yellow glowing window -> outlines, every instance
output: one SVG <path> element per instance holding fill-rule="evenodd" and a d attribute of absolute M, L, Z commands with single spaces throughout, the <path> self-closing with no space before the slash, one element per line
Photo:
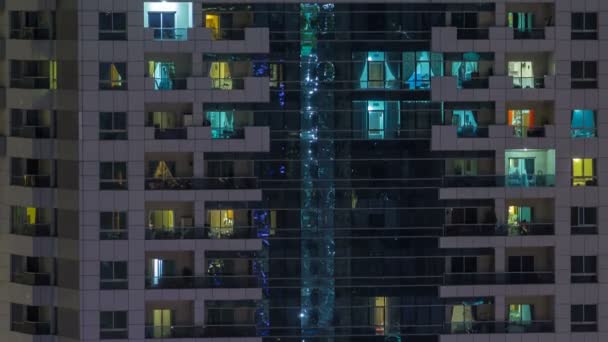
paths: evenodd
<path fill-rule="evenodd" d="M 167 338 L 171 336 L 173 321 L 173 314 L 172 310 L 168 309 L 153 309 L 153 322 L 154 334 L 153 334 L 155 338 Z"/>
<path fill-rule="evenodd" d="M 210 67 L 209 74 L 212 80 L 212 87 L 215 89 L 221 89 L 228 90 L 233 88 L 231 77 L 230 66 L 228 62 L 212 62 Z"/>
<path fill-rule="evenodd" d="M 205 21 L 205 27 L 212 30 L 212 37 L 215 41 L 216 40 L 220 39 L 220 16 L 216 14 L 206 14 Z"/>
<path fill-rule="evenodd" d="M 572 158 L 572 185 L 579 186 L 594 185 L 595 176 L 594 167 L 594 160 L 590 158 Z"/>
<path fill-rule="evenodd" d="M 384 335 L 385 317 L 386 301 L 386 297 L 374 297 L 373 318 L 373 324 L 375 327 L 376 334 L 380 335 Z"/>
<path fill-rule="evenodd" d="M 154 210 L 149 213 L 149 228 L 166 229 L 171 230 L 175 227 L 174 212 L 173 210 Z"/>
<path fill-rule="evenodd" d="M 234 210 L 209 210 L 207 216 L 207 221 L 209 225 L 210 229 L 210 236 L 216 238 L 222 238 L 229 237 L 233 234 L 234 230 Z"/>
<path fill-rule="evenodd" d="M 29 207 L 26 208 L 27 222 L 28 224 L 32 224 L 32 225 L 37 223 L 37 208 Z"/>
<path fill-rule="evenodd" d="M 57 89 L 57 61 L 52 60 L 50 61 L 49 62 L 49 86 L 50 90 Z"/>

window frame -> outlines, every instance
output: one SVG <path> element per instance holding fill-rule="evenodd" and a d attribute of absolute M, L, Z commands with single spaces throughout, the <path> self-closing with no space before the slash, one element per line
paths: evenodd
<path fill-rule="evenodd" d="M 598 85 L 598 68 L 597 61 L 571 61 L 571 89 L 596 89 Z M 579 73 L 580 70 L 580 75 L 575 75 Z M 592 73 L 595 75 L 588 75 Z"/>
<path fill-rule="evenodd" d="M 121 161 L 100 161 L 99 166 L 99 190 L 128 190 L 128 171 L 127 162 Z M 112 167 L 110 171 L 112 178 L 104 178 L 106 172 L 103 168 L 109 165 L 108 164 Z M 116 172 L 121 171 L 116 167 L 124 165 L 124 178 L 117 178 L 118 173 Z"/>
<path fill-rule="evenodd" d="M 572 12 L 571 15 L 571 40 L 598 40 L 598 12 Z M 575 27 L 575 23 L 579 22 L 583 25 L 580 27 Z"/>
<path fill-rule="evenodd" d="M 572 158 L 571 163 L 571 186 L 597 186 L 597 176 L 598 178 L 597 169 L 597 164 L 595 158 Z M 580 159 L 581 167 L 581 171 L 580 175 L 575 175 L 575 162 Z M 591 162 L 591 171 L 586 166 L 587 162 Z"/>
<path fill-rule="evenodd" d="M 100 311 L 100 319 L 99 323 L 100 339 L 124 339 L 128 338 L 128 311 Z M 111 322 L 110 327 L 104 327 L 104 315 L 111 315 Z M 124 321 L 124 328 L 122 325 L 117 328 L 117 322 L 121 322 L 119 321 Z M 124 315 L 124 320 L 119 319 L 123 317 L 116 318 L 117 314 Z"/>
<path fill-rule="evenodd" d="M 126 112 L 99 112 L 99 140 L 128 140 L 128 118 Z M 106 122 L 101 118 L 105 115 L 109 115 L 110 117 L 111 128 L 102 128 L 102 122 Z M 120 120 L 124 120 L 124 128 L 117 128 L 116 122 Z M 123 119 L 118 117 L 123 116 Z"/>
<path fill-rule="evenodd" d="M 128 68 L 126 62 L 113 62 L 99 61 L 99 90 L 128 90 L 128 85 L 127 72 Z M 111 79 L 111 71 L 107 71 L 113 66 L 117 69 L 118 75 L 122 78 L 118 79 Z M 108 73 L 108 77 L 106 80 L 104 74 Z M 113 86 L 115 82 L 117 85 Z"/>
<path fill-rule="evenodd" d="M 127 24 L 128 17 L 125 12 L 99 12 L 98 21 L 98 40 L 103 41 L 123 40 L 127 40 L 127 32 L 128 22 Z M 110 29 L 102 28 L 102 27 L 102 16 L 110 16 Z M 123 16 L 124 20 L 124 29 L 117 28 L 116 22 L 120 22 L 116 20 L 116 16 Z"/>
<path fill-rule="evenodd" d="M 593 255 L 572 255 L 571 258 L 571 283 L 597 283 L 597 256 Z M 576 265 L 581 266 L 582 270 L 581 272 L 575 271 Z M 591 267 L 595 265 L 595 268 Z"/>
<path fill-rule="evenodd" d="M 571 307 L 571 332 L 588 332 L 597 331 L 598 317 L 598 308 L 596 304 L 572 304 Z M 582 317 L 577 317 L 580 315 Z"/>
<path fill-rule="evenodd" d="M 128 215 L 126 211 L 103 211 L 99 213 L 100 224 L 99 222 L 99 240 L 124 240 L 128 238 Z M 110 216 L 111 227 L 107 228 L 107 226 L 103 223 L 109 218 L 103 216 Z"/>
<path fill-rule="evenodd" d="M 100 281 L 100 290 L 128 289 L 128 261 L 105 261 L 101 260 L 100 263 L 100 273 L 99 277 Z M 111 267 L 111 277 L 104 277 L 104 267 L 105 263 Z M 124 266 L 124 277 L 118 277 L 119 273 L 122 273 L 122 270 L 117 268 Z"/>

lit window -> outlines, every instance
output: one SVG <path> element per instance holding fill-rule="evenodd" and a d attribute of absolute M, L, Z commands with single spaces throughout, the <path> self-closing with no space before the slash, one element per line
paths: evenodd
<path fill-rule="evenodd" d="M 588 138 L 596 136 L 596 129 L 595 112 L 592 110 L 579 109 L 575 109 L 572 113 L 571 126 L 571 138 Z"/>
<path fill-rule="evenodd" d="M 126 72 L 126 63 L 108 63 L 104 62 L 99 64 L 99 88 L 102 90 L 123 90 L 127 89 Z"/>
<path fill-rule="evenodd" d="M 534 76 L 533 63 L 530 61 L 509 61 L 508 64 L 508 76 L 513 77 L 513 86 L 516 88 L 536 88 L 540 87 L 540 84 L 537 86 Z"/>
<path fill-rule="evenodd" d="M 433 76 L 442 76 L 443 56 L 439 53 L 433 53 L 426 51 L 420 51 L 416 52 L 407 52 L 403 53 L 403 77 L 407 87 L 412 90 L 417 89 L 430 89 L 430 81 Z"/>
<path fill-rule="evenodd" d="M 221 38 L 220 25 L 220 16 L 217 14 L 206 14 L 205 19 L 205 27 L 212 30 L 212 37 L 215 41 Z"/>
<path fill-rule="evenodd" d="M 572 186 L 592 186 L 597 185 L 596 181 L 595 172 L 595 166 L 594 159 L 588 158 L 572 158 Z"/>
<path fill-rule="evenodd" d="M 209 75 L 212 80 L 212 88 L 217 89 L 228 90 L 233 89 L 233 80 L 231 79 L 231 75 L 230 66 L 229 62 L 221 61 L 217 61 L 215 62 L 211 62 L 210 65 Z"/>
<path fill-rule="evenodd" d="M 159 229 L 172 230 L 175 228 L 175 216 L 173 210 L 151 210 L 148 215 L 148 224 L 149 228 L 155 229 Z"/>
<path fill-rule="evenodd" d="M 235 132 L 234 121 L 234 112 L 230 111 L 213 111 L 209 112 L 206 112 L 205 117 L 204 126 L 210 126 L 212 131 L 212 139 L 227 139 L 233 137 Z"/>
<path fill-rule="evenodd" d="M 534 125 L 535 117 L 535 110 L 523 109 L 521 110 L 508 110 L 508 124 L 513 127 L 513 135 L 516 137 L 528 137 L 528 129 Z"/>
<path fill-rule="evenodd" d="M 368 139 L 384 139 L 385 127 L 385 107 L 383 101 L 369 101 L 367 110 L 368 116 L 367 125 L 368 123 Z"/>
<path fill-rule="evenodd" d="M 210 228 L 209 235 L 212 238 L 227 238 L 232 236 L 234 232 L 234 210 L 209 210 L 207 213 L 207 222 Z"/>

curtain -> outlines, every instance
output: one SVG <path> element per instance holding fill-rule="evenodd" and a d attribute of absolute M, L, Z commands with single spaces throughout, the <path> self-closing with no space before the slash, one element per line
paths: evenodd
<path fill-rule="evenodd" d="M 122 77 L 119 72 L 115 64 L 111 62 L 110 67 L 110 76 L 111 86 L 112 88 L 117 87 L 121 87 L 122 85 Z"/>
<path fill-rule="evenodd" d="M 571 137 L 591 137 L 595 136 L 595 113 L 591 110 L 577 110 L 579 109 L 573 111 L 571 123 Z"/>

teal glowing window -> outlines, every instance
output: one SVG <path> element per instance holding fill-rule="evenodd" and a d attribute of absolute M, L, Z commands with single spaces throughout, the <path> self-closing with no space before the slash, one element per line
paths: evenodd
<path fill-rule="evenodd" d="M 457 132 L 458 136 L 465 137 L 473 137 L 477 136 L 477 128 L 478 130 L 477 117 L 476 112 L 469 110 L 454 110 L 452 116 L 452 125 L 457 126 Z"/>
<path fill-rule="evenodd" d="M 234 122 L 234 112 L 230 111 L 212 111 L 210 112 L 206 112 L 205 117 L 204 126 L 211 126 L 212 139 L 225 139 L 229 138 L 233 136 L 235 131 Z"/>
<path fill-rule="evenodd" d="M 368 101 L 367 116 L 367 130 L 369 139 L 384 139 L 385 135 L 385 105 L 384 101 Z"/>
<path fill-rule="evenodd" d="M 571 138 L 588 138 L 596 136 L 596 129 L 595 112 L 592 110 L 579 109 L 575 109 L 572 113 L 571 126 Z"/>
<path fill-rule="evenodd" d="M 461 88 L 465 82 L 470 81 L 474 79 L 479 77 L 479 65 L 480 55 L 476 53 L 466 53 L 462 55 L 462 60 L 456 61 L 451 61 L 451 76 L 456 77 L 458 87 Z"/>
<path fill-rule="evenodd" d="M 354 58 L 359 58 L 363 57 L 366 59 L 361 70 L 359 80 L 360 84 L 360 88 L 364 89 L 371 88 L 398 88 L 399 65 L 398 61 L 390 61 L 388 53 L 375 51 L 377 52 L 368 52 L 364 55 L 359 54 L 355 54 Z"/>
<path fill-rule="evenodd" d="M 417 52 L 404 52 L 402 57 L 403 61 L 403 72 L 405 83 L 408 89 L 430 89 L 430 81 L 433 76 L 442 76 L 443 62 L 443 56 L 438 53 L 433 53 L 426 51 L 419 51 Z"/>

